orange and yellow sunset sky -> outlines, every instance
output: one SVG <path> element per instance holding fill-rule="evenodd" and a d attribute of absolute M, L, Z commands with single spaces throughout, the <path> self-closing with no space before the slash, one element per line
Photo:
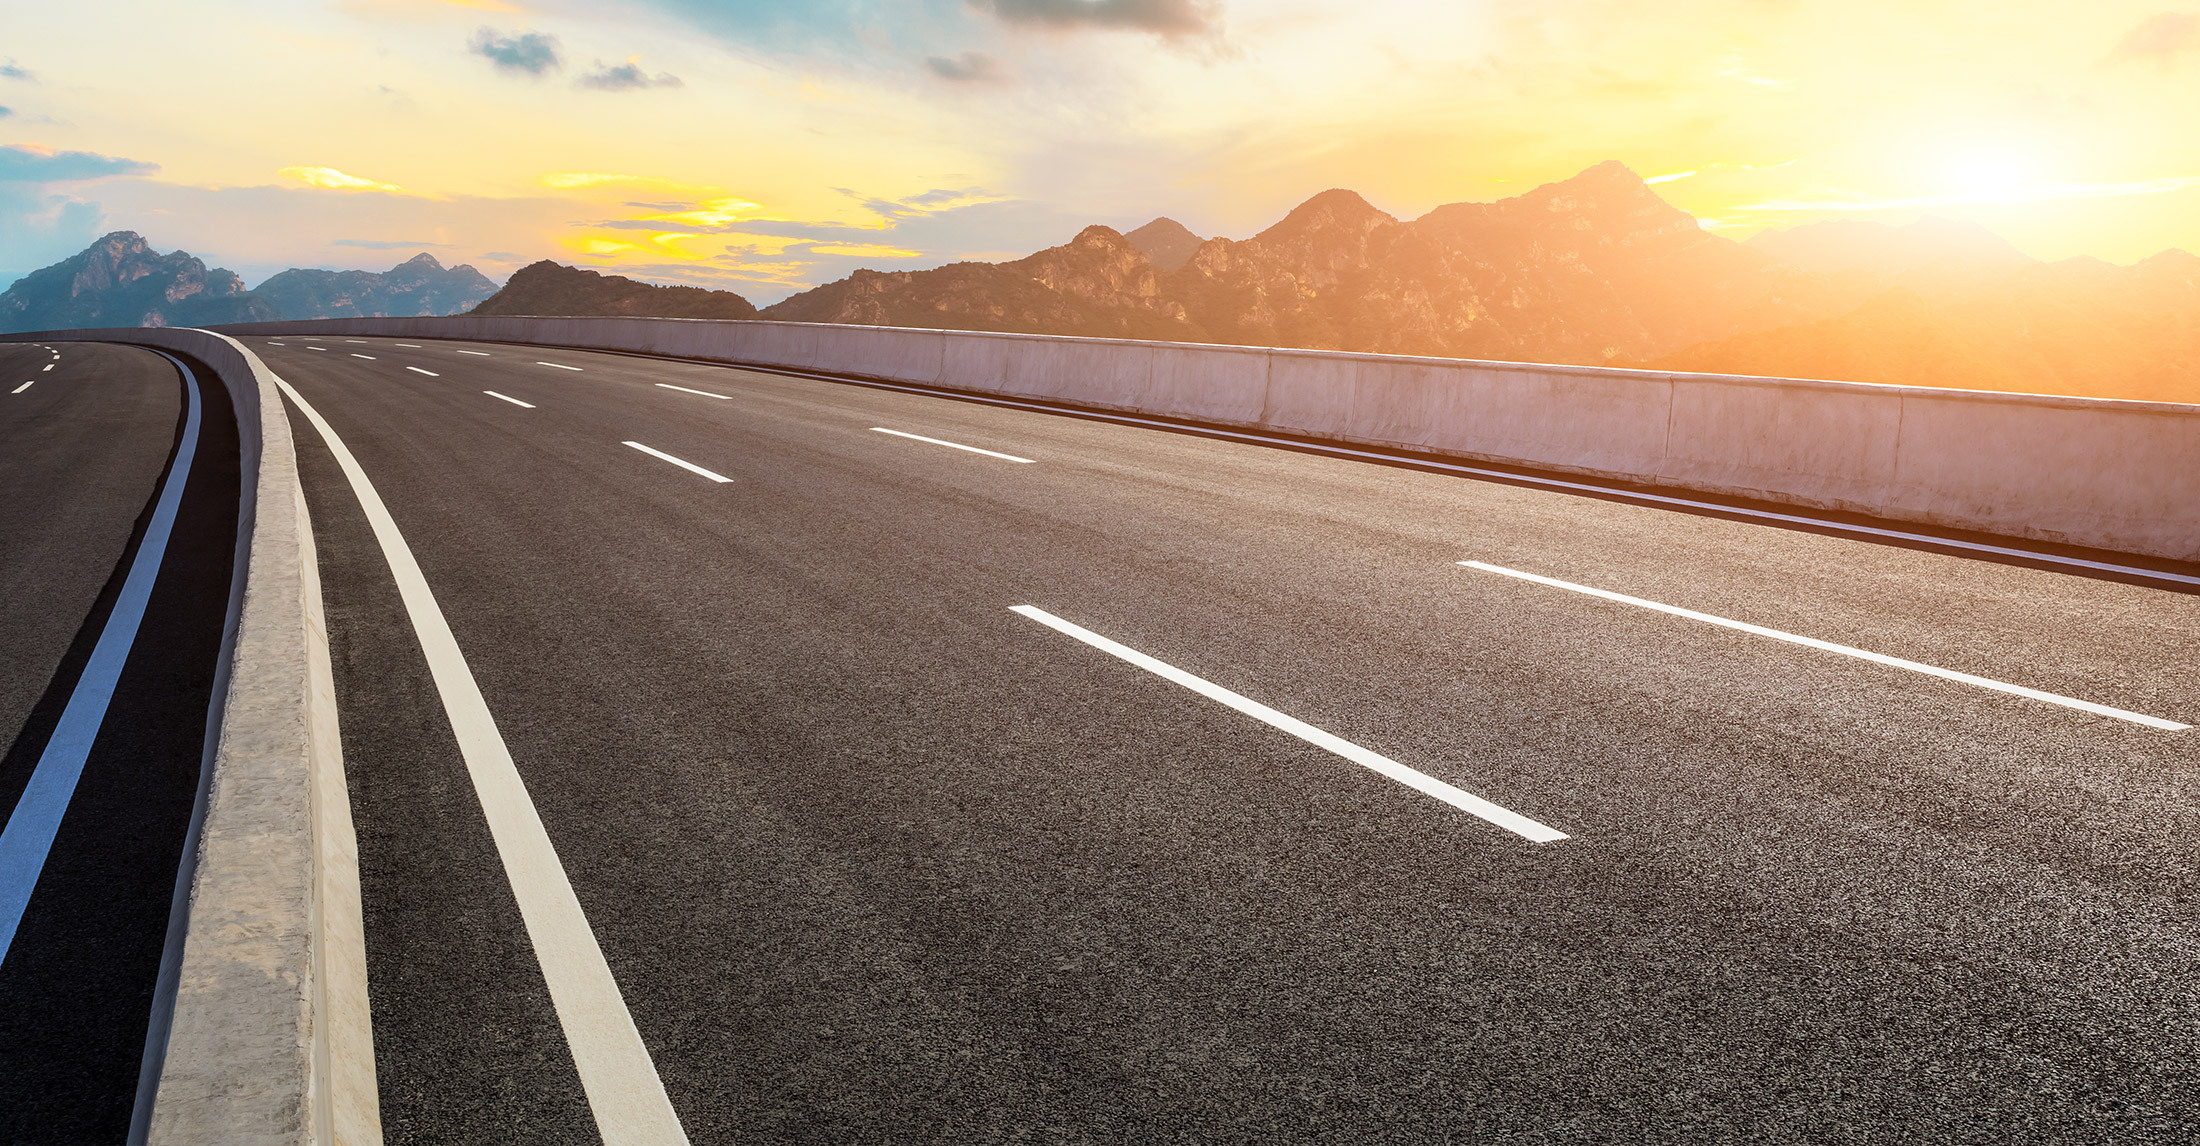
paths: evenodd
<path fill-rule="evenodd" d="M 1658 181 L 1659 193 L 1731 237 L 1835 217 L 1972 219 L 2043 259 L 2085 254 L 2128 263 L 2167 247 L 2200 247 L 2200 11 L 2151 0 L 1675 0 L 1654 4 L 1613 0 L 917 0 L 529 2 L 525 0 L 104 0 L 100 4 L 11 4 L 0 75 L 0 282 L 65 256 L 106 230 L 132 229 L 258 280 L 287 266 L 384 268 L 421 249 L 499 277 L 542 256 L 650 279 L 726 287 L 766 302 L 867 265 L 890 270 L 1023 255 L 1097 221 L 1126 228 L 1168 214 L 1204 235 L 1250 235 L 1314 192 L 1341 185 L 1406 218 L 1445 202 L 1501 198 L 1613 158 Z"/>

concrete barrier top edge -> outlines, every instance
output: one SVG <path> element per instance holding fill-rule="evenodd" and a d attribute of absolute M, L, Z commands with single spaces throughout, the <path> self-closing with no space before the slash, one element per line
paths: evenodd
<path fill-rule="evenodd" d="M 1799 388 L 1870 395 L 1909 396 L 1946 400 L 2035 405 L 2200 416 L 2200 403 L 2178 403 L 2003 391 L 1932 387 L 1808 378 L 1646 370 L 1591 365 L 1470 359 L 1300 348 L 983 331 L 741 319 L 644 318 L 640 316 L 457 316 L 420 316 L 434 318 L 581 318 L 733 326 L 759 325 L 960 336 L 1000 340 L 1092 344 L 1127 344 L 1141 347 L 1314 359 L 1426 365 L 1664 383 L 1687 382 L 1758 387 Z M 211 330 L 251 332 L 276 323 L 207 327 Z M 279 324 L 298 330 L 313 322 L 345 322 L 359 319 L 289 320 Z"/>
<path fill-rule="evenodd" d="M 756 320 L 646 318 L 649 322 L 800 327 L 946 335 L 1006 340 L 1108 344 L 1315 359 L 1427 365 L 1665 383 L 1698 383 L 1757 387 L 1798 388 L 1869 395 L 2088 409 L 2117 412 L 2200 416 L 2200 403 L 2177 403 L 2016 392 L 1927 387 L 1790 377 L 1655 371 L 1585 365 L 1466 359 L 1309 349 L 958 330 Z M 476 317 L 461 315 L 382 319 L 287 320 L 277 323 L 232 324 L 202 328 L 214 332 L 253 334 L 265 327 L 281 325 L 297 333 L 318 322 L 413 321 Z M 103 329 L 30 332 L 0 336 L 7 341 L 50 339 L 128 341 L 129 329 Z M 640 316 L 498 316 L 482 318 L 571 318 L 634 319 Z"/>

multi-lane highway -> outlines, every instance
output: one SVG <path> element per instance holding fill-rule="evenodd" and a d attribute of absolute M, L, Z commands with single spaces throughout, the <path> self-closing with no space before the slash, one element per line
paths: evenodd
<path fill-rule="evenodd" d="M 2200 1133 L 2200 810 L 2194 806 L 2200 600 L 2184 582 L 2122 579 L 937 395 L 714 366 L 498 344 L 257 336 L 247 342 L 285 381 L 317 540 L 360 860 L 381 1119 L 389 1141 L 1800 1141 L 2184 1141 Z M 229 584 L 237 453 L 226 395 L 146 350 L 1 345 L 1 393 L 0 726 L 10 849 L 49 806 L 55 834 L 0 970 L 0 1138 L 114 1141 L 129 1118 Z M 29 799 L 103 660 L 96 647 L 139 596 L 144 614 L 69 799 Z"/>
<path fill-rule="evenodd" d="M 8 809 L 0 851 L 0 1141 L 65 1143 L 121 1141 L 132 1114 L 184 839 L 200 774 L 201 750 L 231 579 L 237 508 L 237 435 L 222 387 L 185 380 L 176 363 L 146 349 L 62 342 L 0 345 L 0 746 L 0 808 Z"/>
<path fill-rule="evenodd" d="M 546 1141 L 681 1125 L 694 1141 L 2171 1141 L 2200 1133 L 2200 819 L 2193 800 L 2200 597 L 2160 587 L 1053 414 L 738 369 L 492 344 L 251 338 L 351 459 L 292 406 L 324 580 L 361 865 L 382 1121 L 392 1141 Z"/>

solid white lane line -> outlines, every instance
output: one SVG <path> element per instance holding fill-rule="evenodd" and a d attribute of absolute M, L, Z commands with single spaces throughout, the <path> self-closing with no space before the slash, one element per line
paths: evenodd
<path fill-rule="evenodd" d="M 657 387 L 672 389 L 682 392 L 724 400 L 731 400 L 731 396 L 707 392 L 670 384 L 658 383 Z"/>
<path fill-rule="evenodd" d="M 20 394 L 32 386 L 37 379 L 33 379 L 22 384 L 14 389 L 10 394 Z"/>
<path fill-rule="evenodd" d="M 413 366 L 409 366 L 405 368 L 409 371 L 419 373 L 431 377 L 440 377 L 439 373 Z"/>
<path fill-rule="evenodd" d="M 365 355 L 354 352 L 350 354 L 351 357 L 369 360 L 376 360 L 374 356 Z"/>
<path fill-rule="evenodd" d="M 984 455 L 1016 463 L 1035 464 L 1034 460 L 943 440 L 881 427 L 871 427 L 873 431 Z"/>
<path fill-rule="evenodd" d="M 555 368 L 578 372 L 583 369 L 578 367 L 548 362 L 539 361 L 535 364 Z"/>
<path fill-rule="evenodd" d="M 456 353 L 464 355 L 481 356 L 494 356 L 487 352 L 483 352 L 467 350 L 456 350 Z"/>
<path fill-rule="evenodd" d="M 389 564 L 477 792 L 603 1140 L 621 1146 L 686 1143 L 686 1136 L 558 857 L 459 646 L 412 553 L 367 476 L 332 428 L 288 383 L 278 378 L 276 384 L 318 431 L 350 482 Z"/>
<path fill-rule="evenodd" d="M 2185 730 L 2190 725 L 1860 649 L 1543 576 L 1477 561 L 1460 561 L 1460 565 L 1786 642 L 2096 714 L 2165 730 Z"/>
<path fill-rule="evenodd" d="M 663 452 L 634 441 L 625 441 L 623 444 L 665 461 L 669 462 L 718 483 L 730 483 L 732 479 Z"/>
<path fill-rule="evenodd" d="M 491 396 L 522 407 L 531 409 L 536 408 L 533 404 L 522 401 L 494 391 L 484 390 L 484 394 Z"/>
<path fill-rule="evenodd" d="M 1011 610 L 1235 710 L 1532 841 L 1551 842 L 1568 838 L 1567 834 L 1547 826 L 1215 684 L 1062 619 L 1035 606 L 1018 605 Z"/>
<path fill-rule="evenodd" d="M 188 402 L 184 431 L 166 479 L 131 562 L 130 569 L 83 669 L 26 785 L 0 833 L 0 962 L 4 960 L 83 772 L 147 608 L 173 528 L 198 445 L 202 413 L 199 387 L 191 371 L 183 370 Z"/>

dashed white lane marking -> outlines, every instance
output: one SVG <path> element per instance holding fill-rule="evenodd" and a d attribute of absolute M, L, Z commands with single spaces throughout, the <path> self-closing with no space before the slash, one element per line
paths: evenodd
<path fill-rule="evenodd" d="M 371 482 L 333 429 L 286 381 L 275 382 L 316 428 L 348 478 L 390 566 L 475 787 L 604 1143 L 625 1146 L 686 1143 L 687 1139 L 580 904 L 460 648 L 413 555 Z"/>
<path fill-rule="evenodd" d="M 375 356 L 366 355 L 357 353 L 351 353 L 351 357 L 369 360 L 376 360 Z"/>
<path fill-rule="evenodd" d="M 419 344 L 414 344 L 396 343 L 395 346 L 405 348 L 424 348 Z"/>
<path fill-rule="evenodd" d="M 871 427 L 873 431 L 984 455 L 1016 463 L 1035 464 L 1035 460 L 901 431 L 880 427 Z"/>
<path fill-rule="evenodd" d="M 42 367 L 42 372 L 51 371 L 54 367 L 55 363 L 50 363 Z"/>
<path fill-rule="evenodd" d="M 1552 587 L 1880 664 L 2165 730 L 2185 730 L 2190 725 L 1882 654 L 1604 590 L 1477 561 L 1460 561 L 1460 565 Z"/>
<path fill-rule="evenodd" d="M 663 452 L 634 441 L 625 441 L 623 444 L 683 468 L 718 483 L 730 483 L 732 479 Z"/>
<path fill-rule="evenodd" d="M 544 361 L 539 361 L 535 364 L 555 368 L 578 372 L 583 368 Z"/>
<path fill-rule="evenodd" d="M 493 391 L 482 391 L 489 396 L 500 399 L 512 404 L 531 409 L 536 408 L 533 404 Z"/>
<path fill-rule="evenodd" d="M 369 344 L 370 340 L 358 339 L 345 339 L 343 341 L 349 344 Z"/>
<path fill-rule="evenodd" d="M 464 355 L 481 356 L 493 356 L 487 352 L 483 352 L 467 350 L 457 350 L 456 353 Z"/>
<path fill-rule="evenodd" d="M 11 391 L 11 394 L 20 394 L 32 386 L 37 379 L 25 382 Z"/>
<path fill-rule="evenodd" d="M 315 351 L 325 351 L 328 348 L 316 346 L 308 346 L 307 349 Z"/>
<path fill-rule="evenodd" d="M 406 370 L 431 377 L 440 377 L 440 374 L 419 367 L 407 366 Z"/>
<path fill-rule="evenodd" d="M 270 341 L 265 344 L 267 345 L 281 347 L 287 347 L 288 343 Z"/>
<path fill-rule="evenodd" d="M 685 387 L 670 384 L 658 383 L 657 386 L 696 395 L 710 397 L 723 400 L 731 400 L 731 396 L 696 390 Z"/>
<path fill-rule="evenodd" d="M 1257 702 L 1228 689 L 1076 625 L 1034 606 L 1018 605 L 1011 610 L 1235 710 L 1486 821 L 1537 843 L 1568 839 L 1566 834 Z"/>

